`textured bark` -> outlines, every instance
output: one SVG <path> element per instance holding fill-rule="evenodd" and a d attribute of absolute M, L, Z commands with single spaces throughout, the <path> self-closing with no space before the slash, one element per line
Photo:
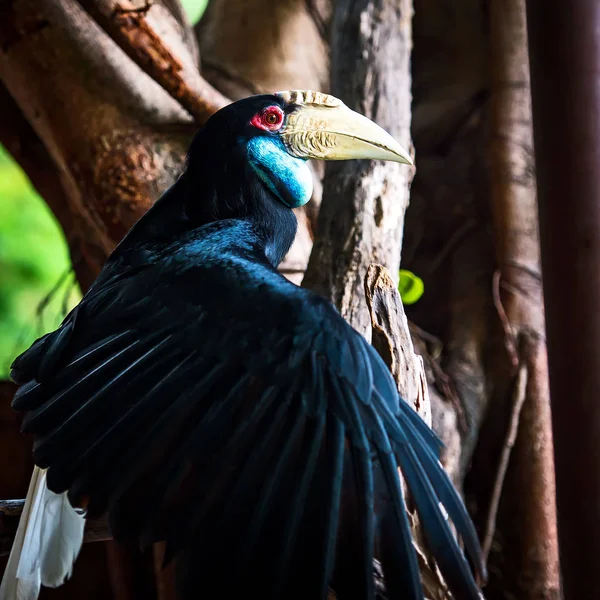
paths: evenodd
<path fill-rule="evenodd" d="M 431 427 L 431 409 L 422 357 L 415 353 L 408 323 L 398 289 L 389 272 L 383 266 L 374 264 L 369 266 L 364 281 L 366 301 L 372 328 L 372 344 L 388 366 L 395 380 L 400 394 L 421 416 L 427 424 Z"/>
<path fill-rule="evenodd" d="M 198 69 L 198 50 L 193 37 L 182 35 L 182 26 L 189 31 L 189 24 L 182 24 L 164 3 L 157 2 L 122 0 L 80 0 L 81 4 L 97 21 L 127 55 L 153 79 L 157 82 L 194 117 L 196 122 L 201 123 L 207 120 L 215 111 L 229 103 L 228 99 L 215 89 L 202 78 Z"/>
<path fill-rule="evenodd" d="M 0 78 L 50 155 L 60 179 L 75 226 L 83 221 L 84 225 L 74 231 L 67 231 L 67 236 L 90 268 L 91 279 L 99 270 L 108 254 L 129 228 L 178 175 L 192 128 L 192 119 L 180 105 L 156 82 L 144 73 L 74 0 L 17 0 L 3 4 L 0 20 L 0 37 L 3 41 L 0 57 Z M 167 136 L 162 132 L 166 129 L 186 131 Z"/>
<path fill-rule="evenodd" d="M 380 263 L 388 269 L 397 283 L 405 211 L 408 205 L 409 186 L 414 171 L 405 165 L 372 161 L 351 161 L 327 164 L 323 187 L 323 199 L 317 224 L 317 237 L 302 284 L 330 298 L 344 316 L 359 332 L 370 338 L 370 320 L 365 301 L 363 282 L 368 267 L 372 262 Z M 332 24 L 331 61 L 331 92 L 352 108 L 370 117 L 395 136 L 406 148 L 410 147 L 411 84 L 409 63 L 412 44 L 412 19 L 413 9 L 411 0 L 339 0 L 335 5 Z"/>

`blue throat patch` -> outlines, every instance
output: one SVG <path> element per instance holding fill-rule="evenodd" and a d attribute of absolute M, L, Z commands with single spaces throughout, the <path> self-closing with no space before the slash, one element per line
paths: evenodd
<path fill-rule="evenodd" d="M 284 204 L 291 208 L 296 208 L 304 205 L 310 200 L 313 189 L 313 180 L 311 172 L 305 160 L 291 156 L 287 151 L 279 138 L 263 136 L 252 137 L 247 143 L 248 159 L 250 164 L 261 180 Z"/>

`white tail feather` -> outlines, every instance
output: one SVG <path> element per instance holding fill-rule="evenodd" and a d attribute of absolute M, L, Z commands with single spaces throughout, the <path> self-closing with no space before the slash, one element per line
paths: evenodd
<path fill-rule="evenodd" d="M 9 559 L 0 588 L 0 600 L 37 600 L 41 585 L 48 587 L 59 587 L 71 574 L 73 565 L 82 547 L 85 519 L 72 508 L 65 494 L 57 495 L 46 488 L 46 472 L 35 467 Z"/>

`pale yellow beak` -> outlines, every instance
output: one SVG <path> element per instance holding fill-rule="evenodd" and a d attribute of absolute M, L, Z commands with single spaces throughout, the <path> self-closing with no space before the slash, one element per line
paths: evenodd
<path fill-rule="evenodd" d="M 368 118 L 350 109 L 335 97 L 317 92 L 301 91 L 277 93 L 295 108 L 288 116 L 286 124 L 280 135 L 289 153 L 300 158 L 310 158 L 322 160 L 335 160 L 366 159 L 392 161 L 412 165 L 413 161 L 409 153 L 387 132 Z"/>

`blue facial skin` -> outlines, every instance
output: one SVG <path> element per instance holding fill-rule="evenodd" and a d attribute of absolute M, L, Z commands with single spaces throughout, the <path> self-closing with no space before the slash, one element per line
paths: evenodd
<path fill-rule="evenodd" d="M 311 172 L 305 160 L 291 156 L 287 151 L 281 140 L 276 137 L 258 136 L 250 139 L 247 143 L 248 159 L 251 166 L 263 183 L 288 207 L 295 208 L 305 205 L 310 199 L 313 191 L 313 180 Z"/>

